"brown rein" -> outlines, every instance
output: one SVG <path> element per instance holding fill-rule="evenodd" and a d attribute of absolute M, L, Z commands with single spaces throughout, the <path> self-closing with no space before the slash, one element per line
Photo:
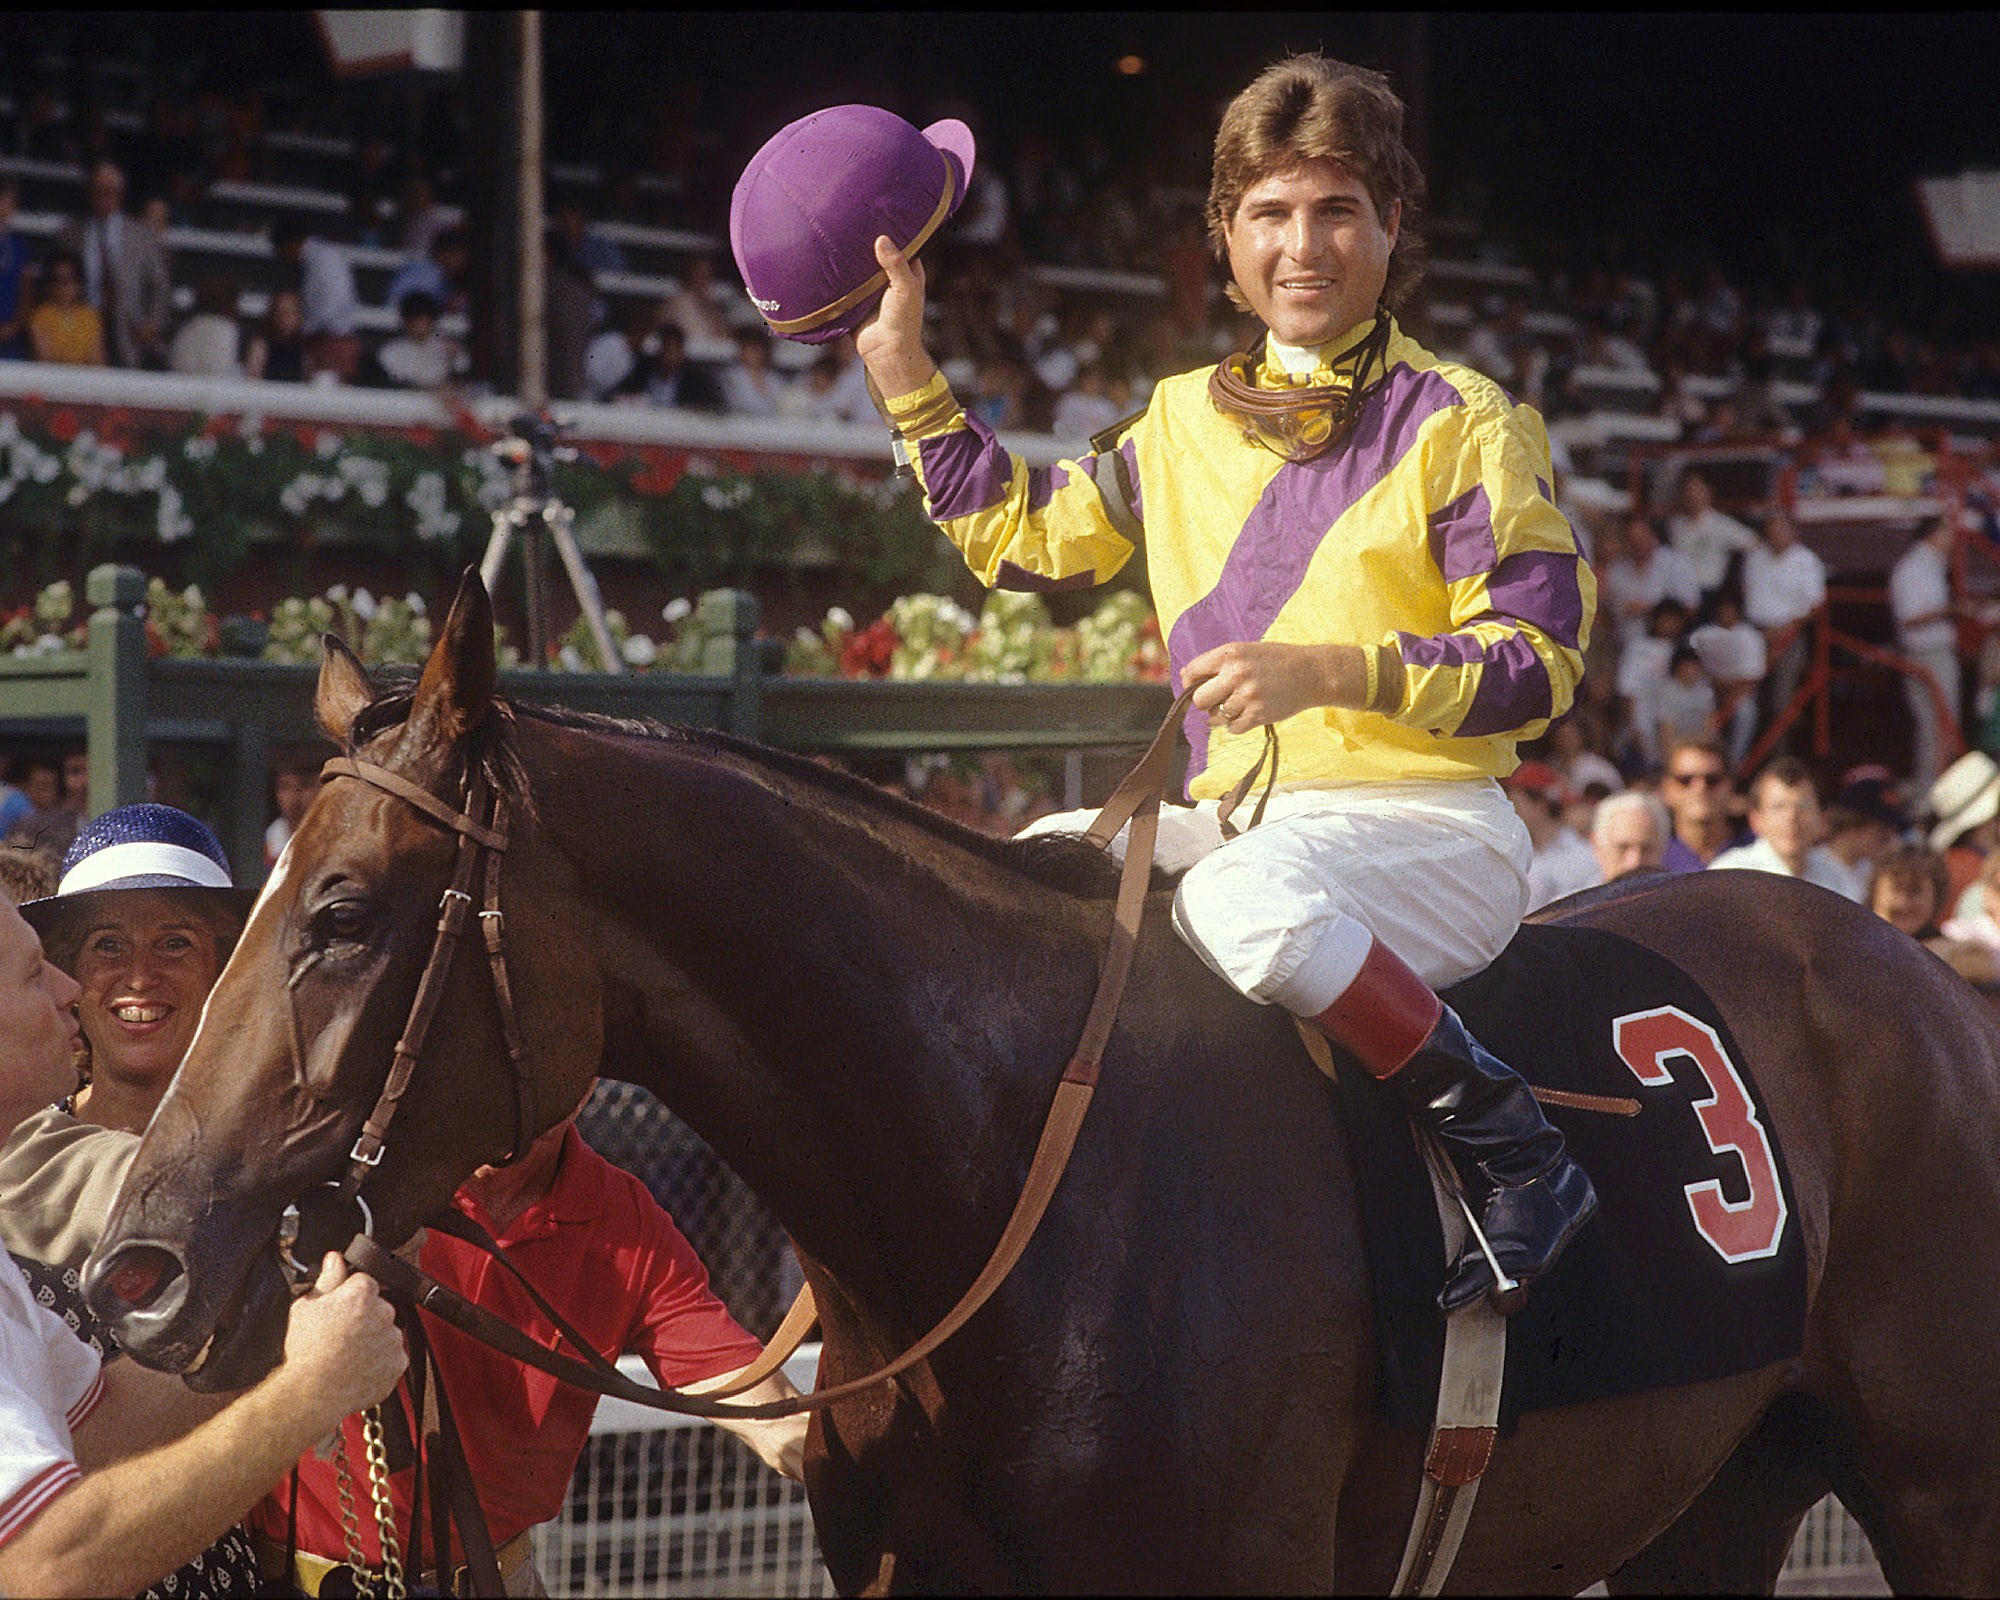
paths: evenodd
<path fill-rule="evenodd" d="M 1108 947 L 1082 1034 L 1058 1084 L 1021 1193 L 986 1265 L 950 1311 L 921 1339 L 877 1371 L 812 1393 L 758 1404 L 726 1403 L 776 1373 L 801 1344 L 818 1316 L 809 1285 L 803 1288 L 761 1356 L 727 1385 L 700 1396 L 633 1383 L 586 1343 L 531 1287 L 529 1293 L 563 1336 L 584 1352 L 588 1365 L 551 1351 L 376 1244 L 365 1232 L 355 1236 L 346 1253 L 351 1264 L 473 1337 L 573 1385 L 664 1411 L 701 1417 L 767 1420 L 813 1411 L 872 1388 L 907 1370 L 943 1345 L 985 1305 L 1024 1253 L 1065 1171 L 1092 1096 L 1130 973 L 1149 887 L 1160 806 L 1170 774 L 1176 737 L 1193 696 L 1191 687 L 1180 694 L 1144 756 L 1107 802 L 1085 836 L 1103 849 L 1130 823 Z M 382 1156 L 387 1130 L 421 1053 L 470 899 L 469 886 L 480 856 L 486 863 L 483 912 L 494 984 L 517 1080 L 517 1154 L 530 1128 L 528 1077 L 505 964 L 499 901 L 499 862 L 507 844 L 503 801 L 475 766 L 464 811 L 454 811 L 432 794 L 372 763 L 344 756 L 326 763 L 324 776 L 357 778 L 407 801 L 460 836 L 455 876 L 441 903 L 438 933 L 382 1094 L 356 1142 L 339 1197 L 352 1199 Z M 1258 818 L 1276 775 L 1276 734 L 1267 726 L 1264 750 L 1219 809 L 1222 825 L 1270 764 Z M 466 1223 L 455 1215 L 436 1225 L 463 1238 Z M 481 824 L 472 813 L 489 799 L 490 823 Z M 480 1230 L 479 1242 L 514 1270 Z"/>

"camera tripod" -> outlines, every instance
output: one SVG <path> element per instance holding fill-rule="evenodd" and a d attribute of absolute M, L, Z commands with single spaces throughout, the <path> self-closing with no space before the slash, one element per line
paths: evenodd
<path fill-rule="evenodd" d="M 479 571 L 489 596 L 493 596 L 515 532 L 521 533 L 527 633 L 527 657 L 537 669 L 546 667 L 549 638 L 544 542 L 554 545 L 605 672 L 623 675 L 626 666 L 610 634 L 599 589 L 583 558 L 573 531 L 574 511 L 553 493 L 551 468 L 561 452 L 555 444 L 556 425 L 544 415 L 517 417 L 493 451 L 509 465 L 512 484 L 509 499 L 492 512 L 492 533 Z"/>

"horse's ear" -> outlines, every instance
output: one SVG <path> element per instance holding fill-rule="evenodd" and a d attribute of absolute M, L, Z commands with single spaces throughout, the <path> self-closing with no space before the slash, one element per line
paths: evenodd
<path fill-rule="evenodd" d="M 329 633 L 322 636 L 322 662 L 315 698 L 315 717 L 322 730 L 339 745 L 345 747 L 351 743 L 350 735 L 358 715 L 374 700 L 374 690 L 365 668 L 349 647 L 338 637 Z"/>
<path fill-rule="evenodd" d="M 477 728 L 489 710 L 498 685 L 493 614 L 489 596 L 476 568 L 467 568 L 442 630 L 420 677 L 407 727 L 409 737 L 417 742 L 405 748 L 452 749 Z"/>

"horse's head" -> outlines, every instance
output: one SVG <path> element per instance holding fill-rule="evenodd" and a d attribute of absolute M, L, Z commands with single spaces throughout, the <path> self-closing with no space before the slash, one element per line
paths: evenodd
<path fill-rule="evenodd" d="M 276 1362 L 281 1350 L 288 1258 L 309 1265 L 364 1220 L 387 1246 L 403 1241 L 481 1164 L 499 1161 L 573 1108 L 595 1074 L 602 1036 L 594 973 L 571 965 L 558 982 L 547 957 L 566 890 L 566 863 L 538 843 L 527 796 L 510 790 L 503 708 L 496 706 L 493 618 L 484 587 L 469 572 L 412 695 L 379 700 L 360 662 L 334 638 L 325 643 L 315 714 L 359 769 L 326 782 L 272 874 L 210 999 L 191 1049 L 145 1135 L 84 1280 L 89 1303 L 137 1358 L 215 1388 L 248 1383 Z M 509 992 L 526 1041 L 517 1075 L 486 937 L 487 871 L 498 867 Z M 413 1030 L 425 1037 L 378 1150 L 361 1132 L 383 1126 L 392 1057 Z M 438 933 L 443 908 L 463 884 L 462 935 L 447 957 Z M 435 1025 L 412 1030 L 421 984 Z M 493 822 L 508 830 L 505 849 L 492 854 Z"/>

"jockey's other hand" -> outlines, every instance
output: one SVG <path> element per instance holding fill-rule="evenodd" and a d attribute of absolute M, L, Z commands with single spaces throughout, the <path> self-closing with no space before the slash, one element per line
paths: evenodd
<path fill-rule="evenodd" d="M 1187 662 L 1182 681 L 1198 685 L 1191 703 L 1234 734 L 1245 733 L 1316 707 L 1360 704 L 1366 692 L 1360 651 L 1354 646 L 1292 644 L 1265 640 L 1230 642 L 1207 651 Z"/>

